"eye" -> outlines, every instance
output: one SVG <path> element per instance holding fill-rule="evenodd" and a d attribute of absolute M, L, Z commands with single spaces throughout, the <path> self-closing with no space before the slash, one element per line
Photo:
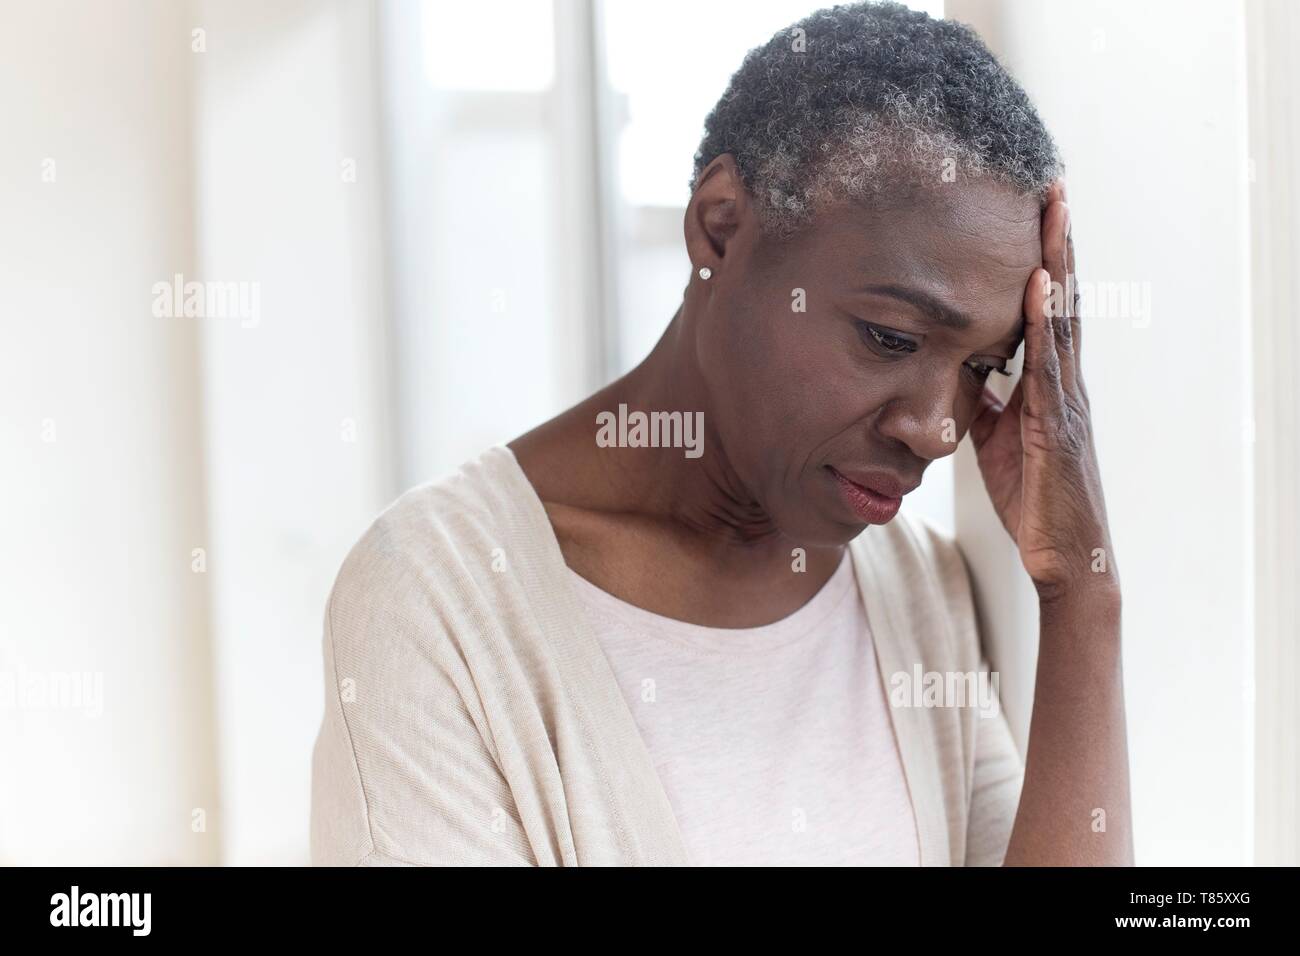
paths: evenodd
<path fill-rule="evenodd" d="M 857 325 L 860 336 L 869 344 L 881 351 L 890 354 L 906 354 L 916 351 L 917 345 L 911 340 L 890 330 L 859 321 Z"/>
<path fill-rule="evenodd" d="M 1005 367 L 1005 365 L 991 365 L 976 361 L 966 362 L 966 367 L 978 380 L 983 381 L 993 372 L 997 372 L 1005 376 L 1012 374 Z"/>

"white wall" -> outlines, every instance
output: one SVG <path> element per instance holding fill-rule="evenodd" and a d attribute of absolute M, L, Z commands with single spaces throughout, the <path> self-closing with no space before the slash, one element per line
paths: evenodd
<path fill-rule="evenodd" d="M 152 283 L 193 267 L 189 106 L 190 23 L 183 3 L 5 3 L 0 40 L 0 309 L 0 500 L 0 682 L 0 755 L 0 864 L 215 863 L 219 831 L 212 718 L 207 578 L 191 572 L 191 549 L 206 544 L 195 320 L 152 315 Z M 94 706 L 49 706 L 25 694 L 28 678 L 49 679 L 63 672 L 102 680 L 102 713 Z M 191 829 L 193 808 L 207 811 L 207 830 Z"/>
<path fill-rule="evenodd" d="M 321 634 L 326 594 L 348 547 L 394 494 L 387 385 L 387 308 L 384 294 L 381 174 L 373 53 L 373 3 L 294 0 L 278 4 L 202 2 L 195 14 L 208 43 L 198 62 L 195 108 L 200 277 L 209 281 L 258 281 L 261 312 L 256 324 L 239 319 L 212 320 L 204 324 L 204 372 L 212 537 L 209 558 L 218 664 L 222 791 L 227 817 L 226 863 L 306 863 L 311 748 L 322 714 Z"/>
<path fill-rule="evenodd" d="M 1300 7 L 1288 0 L 1255 0 L 1247 6 L 1247 44 L 1250 74 L 1252 243 L 1252 308 L 1254 327 L 1256 561 L 1255 565 L 1256 681 L 1256 861 L 1258 865 L 1300 865 L 1300 739 L 1300 704 L 1295 697 L 1300 678 L 1300 434 L 1300 340 L 1294 305 L 1300 298 L 1300 194 L 1295 175 L 1300 166 L 1300 70 L 1294 55 L 1300 44 Z"/>
<path fill-rule="evenodd" d="M 1084 319 L 1084 357 L 1115 548 L 1124 590 L 1124 661 L 1137 854 L 1139 864 L 1248 864 L 1251 860 L 1251 638 L 1253 526 L 1250 433 L 1251 410 L 1246 105 L 1242 6 L 1236 2 L 1185 2 L 1045 4 L 1020 0 L 949 0 L 947 15 L 974 24 L 1027 89 L 1060 142 L 1066 161 L 1080 279 L 1151 283 L 1150 324 L 1141 317 Z M 967 449 L 958 465 L 957 523 L 963 546 L 981 570 L 981 588 L 1011 716 L 1023 741 L 1035 658 L 1032 596 L 990 517 L 980 481 Z"/>

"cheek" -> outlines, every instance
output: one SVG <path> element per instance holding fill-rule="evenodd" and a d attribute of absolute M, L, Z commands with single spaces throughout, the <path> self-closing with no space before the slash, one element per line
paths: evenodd
<path fill-rule="evenodd" d="M 873 415 L 892 395 L 907 387 L 903 366 L 883 360 L 869 352 L 847 319 L 808 312 L 785 319 L 787 332 L 773 338 L 774 365 L 779 369 L 784 423 L 793 445 L 804 447 L 821 445 L 853 430 Z"/>
<path fill-rule="evenodd" d="M 851 341 L 845 341 L 838 323 L 820 314 L 793 311 L 785 297 L 759 295 L 744 303 L 706 333 L 707 343 L 703 355 L 720 427 L 732 446 L 753 445 L 764 457 L 813 447 L 851 426 L 870 405 L 873 383 Z"/>
<path fill-rule="evenodd" d="M 951 429 L 957 441 L 966 434 L 978 410 L 982 385 L 953 357 L 926 356 L 902 363 L 886 373 L 874 398 L 882 412 L 877 424 L 879 432 L 896 439 L 920 440 L 940 429 Z M 952 420 L 952 425 L 944 424 L 948 418 Z"/>

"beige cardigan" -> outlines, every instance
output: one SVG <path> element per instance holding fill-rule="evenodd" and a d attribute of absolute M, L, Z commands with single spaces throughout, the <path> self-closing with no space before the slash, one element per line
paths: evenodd
<path fill-rule="evenodd" d="M 617 682 L 565 574 L 567 569 L 542 503 L 508 448 L 497 445 L 444 481 L 409 490 L 382 514 L 348 554 L 329 597 L 324 634 L 325 714 L 312 756 L 311 853 L 315 865 L 676 865 L 688 862 L 673 812 Z M 981 718 L 974 707 L 890 707 L 915 816 L 921 865 L 1000 864 L 1017 804 L 1023 770 L 1002 718 Z M 955 544 L 916 519 L 903 517 L 869 530 L 851 544 L 852 559 L 873 634 L 882 682 L 920 662 L 923 671 L 974 672 L 983 666 L 967 573 Z"/>

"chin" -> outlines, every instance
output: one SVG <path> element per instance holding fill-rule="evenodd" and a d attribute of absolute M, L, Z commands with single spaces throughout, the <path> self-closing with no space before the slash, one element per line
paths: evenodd
<path fill-rule="evenodd" d="M 837 514 L 836 502 L 832 499 L 824 507 L 813 510 L 807 506 L 814 499 L 810 496 L 788 514 L 788 520 L 778 520 L 777 524 L 784 536 L 800 547 L 830 548 L 846 546 L 868 526 L 866 522 L 856 521 Z"/>

